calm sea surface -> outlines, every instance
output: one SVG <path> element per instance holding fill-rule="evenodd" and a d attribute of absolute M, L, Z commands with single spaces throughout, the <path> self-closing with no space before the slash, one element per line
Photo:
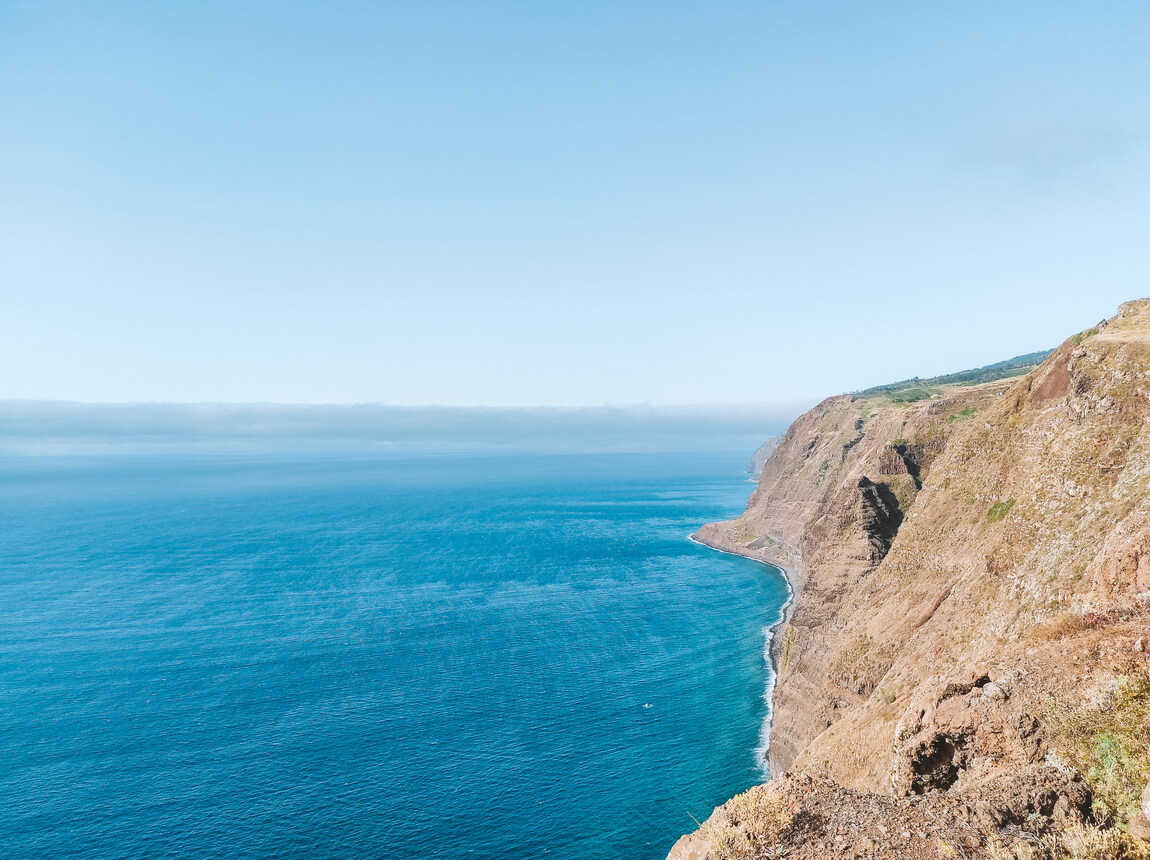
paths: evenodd
<path fill-rule="evenodd" d="M 786 598 L 785 584 L 774 569 L 693 545 L 686 537 L 699 523 L 741 512 L 749 492 L 742 455 L 518 455 L 356 456 L 202 455 L 0 458 L 0 858 L 538 858 L 662 858 L 676 837 L 727 797 L 763 779 L 756 752 L 765 715 L 764 631 Z"/>

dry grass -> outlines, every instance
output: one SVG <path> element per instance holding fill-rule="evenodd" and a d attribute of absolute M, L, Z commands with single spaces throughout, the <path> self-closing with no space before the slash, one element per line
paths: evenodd
<path fill-rule="evenodd" d="M 1060 833 L 1047 835 L 1039 842 L 1021 842 L 1008 849 L 999 843 L 992 843 L 988 848 L 989 860 L 1150 860 L 1150 844 L 1114 828 L 1100 828 L 1085 824 L 1075 824 Z"/>
<path fill-rule="evenodd" d="M 1150 844 L 1137 839 L 1122 831 L 1114 829 L 1101 829 L 1081 824 L 1072 826 L 1052 840 L 1056 852 L 1054 856 L 1068 860 L 1150 860 Z"/>
<path fill-rule="evenodd" d="M 1143 618 L 1150 617 L 1150 601 L 1136 600 L 1131 603 L 1125 603 L 1083 612 L 1066 611 L 1058 614 L 1034 628 L 1031 637 L 1035 642 L 1052 641 L 1074 636 L 1085 631 L 1102 631 L 1114 625 Z"/>
<path fill-rule="evenodd" d="M 860 635 L 855 637 L 848 647 L 839 652 L 832 661 L 828 671 L 832 680 L 836 685 L 867 696 L 875 689 L 892 665 L 895 650 L 888 644 L 881 644 L 869 637 Z"/>
<path fill-rule="evenodd" d="M 1050 704 L 1048 722 L 1055 730 L 1070 761 L 1085 775 L 1093 790 L 1095 814 L 1103 821 L 1111 821 L 1123 828 L 1138 811 L 1141 793 L 1150 778 L 1150 676 L 1145 669 L 1136 668 L 1120 677 L 1106 701 L 1069 708 L 1055 704 Z"/>
<path fill-rule="evenodd" d="M 1073 612 L 1064 612 L 1055 616 L 1047 622 L 1035 628 L 1032 638 L 1038 641 L 1051 641 L 1074 635 L 1082 631 L 1084 627 L 1081 614 Z"/>
<path fill-rule="evenodd" d="M 699 833 L 709 843 L 713 860 L 750 860 L 754 858 L 783 857 L 779 843 L 790 829 L 794 819 L 793 811 L 778 794 L 763 786 L 756 786 L 730 800 L 700 828 Z"/>

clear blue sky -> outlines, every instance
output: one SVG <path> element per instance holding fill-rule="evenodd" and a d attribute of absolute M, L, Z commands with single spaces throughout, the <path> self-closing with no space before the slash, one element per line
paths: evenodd
<path fill-rule="evenodd" d="M 592 2 L 0 2 L 0 398 L 481 404 L 738 403 L 816 397 L 904 377 L 953 371 L 1052 345 L 1150 288 L 1150 3 Z"/>

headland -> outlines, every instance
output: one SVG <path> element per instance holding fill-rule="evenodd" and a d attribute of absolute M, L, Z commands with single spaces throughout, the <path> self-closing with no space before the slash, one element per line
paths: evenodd
<path fill-rule="evenodd" d="M 698 832 L 682 837 L 669 856 L 675 860 L 771 856 L 931 858 L 1150 857 L 1150 640 L 1150 349 L 1150 299 L 1125 303 L 1115 317 L 1073 335 L 1057 348 L 963 374 L 901 383 L 826 399 L 794 422 L 769 457 L 745 512 L 733 520 L 703 526 L 694 537 L 703 544 L 775 565 L 786 574 L 794 595 L 771 649 L 776 672 L 769 755 L 772 780 L 719 807 Z"/>

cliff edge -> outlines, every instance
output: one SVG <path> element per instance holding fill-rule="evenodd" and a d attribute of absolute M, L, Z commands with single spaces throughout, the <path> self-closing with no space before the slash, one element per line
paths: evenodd
<path fill-rule="evenodd" d="M 698 832 L 679 840 L 672 859 L 785 856 L 994 857 L 1150 857 L 1143 791 L 1150 777 L 1150 345 L 1150 299 L 1124 304 L 1115 318 L 1070 338 L 1025 376 L 982 383 L 831 397 L 795 421 L 772 453 L 742 517 L 702 527 L 696 538 L 714 547 L 771 562 L 785 569 L 795 593 L 789 620 L 775 637 L 776 683 L 770 749 L 771 782 L 718 808 Z"/>

